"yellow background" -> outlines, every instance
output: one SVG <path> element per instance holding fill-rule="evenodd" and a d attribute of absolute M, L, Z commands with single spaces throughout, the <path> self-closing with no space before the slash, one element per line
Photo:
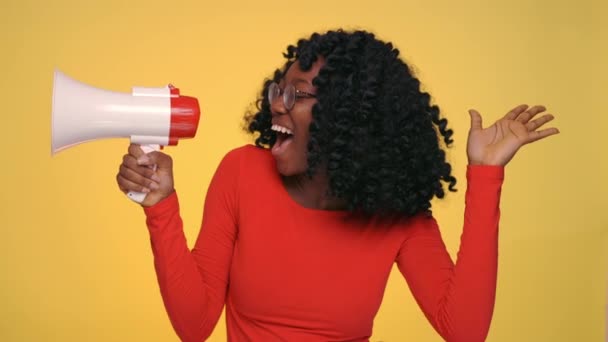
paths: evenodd
<path fill-rule="evenodd" d="M 518 103 L 545 104 L 554 114 L 562 135 L 525 147 L 508 166 L 502 200 L 499 278 L 496 306 L 488 341 L 603 341 L 605 332 L 606 274 L 608 270 L 607 144 L 605 135 L 608 122 L 605 104 L 608 76 L 607 24 L 608 8 L 606 1 L 430 1 L 237 1 L 58 1 L 4 0 L 0 3 L 0 94 L 2 105 L 0 126 L 3 132 L 0 196 L 0 341 L 176 341 L 157 288 L 142 210 L 123 196 L 115 184 L 115 173 L 129 142 L 125 139 L 97 141 L 78 146 L 50 157 L 51 97 L 54 67 L 96 87 L 126 92 L 133 86 L 161 86 L 172 82 L 188 95 L 199 97 L 204 113 L 197 137 L 165 150 L 175 159 L 176 186 L 180 194 L 187 235 L 191 244 L 198 233 L 204 193 L 220 158 L 232 148 L 252 141 L 240 129 L 242 116 L 254 100 L 264 78 L 280 65 L 285 46 L 314 31 L 340 27 L 368 29 L 395 43 L 449 119 L 457 140 L 449 155 L 462 190 L 433 206 L 449 250 L 455 256 L 461 231 L 466 162 L 465 145 L 469 122 L 467 108 L 477 108 L 489 124 Z M 375 323 L 373 341 L 439 341 L 413 300 L 401 276 L 394 272 Z M 223 317 L 210 340 L 225 341 Z"/>

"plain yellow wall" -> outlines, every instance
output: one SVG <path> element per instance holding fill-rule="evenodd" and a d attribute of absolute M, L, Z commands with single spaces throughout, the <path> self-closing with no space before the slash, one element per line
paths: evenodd
<path fill-rule="evenodd" d="M 232 148 L 251 141 L 240 129 L 242 115 L 252 104 L 264 78 L 280 65 L 285 46 L 314 31 L 340 27 L 368 29 L 395 43 L 449 119 L 457 140 L 449 155 L 462 190 L 434 206 L 448 249 L 455 256 L 462 227 L 466 135 L 469 123 L 467 108 L 476 107 L 489 123 L 517 103 L 544 104 L 554 113 L 561 135 L 526 148 L 508 165 L 502 200 L 499 277 L 496 308 L 488 341 L 600 341 L 604 340 L 608 230 L 606 111 L 608 44 L 606 1 L 504 1 L 274 1 L 65 1 L 3 0 L 0 4 L 0 88 L 3 147 L 0 156 L 0 341 L 177 341 L 166 316 L 157 287 L 142 210 L 123 196 L 115 184 L 115 173 L 129 142 L 125 139 L 96 141 L 50 156 L 51 93 L 54 67 L 99 88 L 128 92 L 132 86 L 162 86 L 170 82 L 200 100 L 204 114 L 197 137 L 165 150 L 174 157 L 176 179 L 188 238 L 192 244 L 198 232 L 204 195 L 209 181 L 221 157 Z M 393 272 L 375 326 L 372 341 L 439 341 L 413 300 L 400 274 Z M 210 340 L 226 340 L 223 318 Z"/>

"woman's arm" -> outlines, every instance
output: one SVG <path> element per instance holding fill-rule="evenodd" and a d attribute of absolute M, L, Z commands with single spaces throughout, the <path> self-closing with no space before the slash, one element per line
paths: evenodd
<path fill-rule="evenodd" d="M 225 301 L 233 248 L 238 229 L 238 197 L 237 193 L 239 174 L 239 158 L 235 153 L 229 153 L 221 162 L 210 184 L 205 202 L 202 225 L 198 238 L 191 252 L 188 248 L 179 211 L 179 203 L 175 193 L 154 206 L 145 208 L 158 282 L 167 313 L 176 332 L 183 341 L 203 341 L 211 334 L 221 314 Z"/>
<path fill-rule="evenodd" d="M 420 215 L 413 219 L 410 234 L 401 247 L 396 261 L 416 300 L 429 321 L 440 335 L 447 341 L 464 341 L 469 342 L 484 341 L 487 335 L 492 317 L 496 289 L 497 269 L 498 224 L 500 215 L 499 204 L 501 187 L 503 179 L 503 168 L 495 166 L 470 166 L 467 172 L 468 183 L 463 232 L 455 266 L 447 251 L 434 218 Z"/>
<path fill-rule="evenodd" d="M 488 333 L 492 315 L 495 297 L 497 273 L 499 206 L 501 188 L 504 175 L 504 167 L 524 145 L 535 142 L 560 132 L 555 128 L 539 129 L 554 118 L 548 113 L 534 118 L 547 109 L 543 106 L 518 105 L 488 128 L 483 128 L 481 115 L 475 110 L 470 110 L 471 124 L 467 142 L 467 153 L 470 166 L 467 170 L 468 185 L 465 200 L 464 224 L 460 247 L 455 266 L 446 250 L 436 223 L 434 219 L 418 217 L 412 228 L 411 234 L 401 247 L 397 262 L 422 310 L 438 332 L 448 341 L 483 341 Z"/>

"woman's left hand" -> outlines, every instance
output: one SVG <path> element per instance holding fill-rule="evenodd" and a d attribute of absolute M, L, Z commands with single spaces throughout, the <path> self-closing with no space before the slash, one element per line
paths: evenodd
<path fill-rule="evenodd" d="M 519 105 L 511 110 L 502 118 L 497 121 L 491 126 L 486 128 L 482 128 L 482 119 L 480 114 L 474 109 L 468 110 L 471 117 L 471 127 L 468 138 L 467 147 L 468 158 L 470 165 L 506 165 L 523 145 L 540 140 L 549 136 L 559 133 L 558 128 L 550 128 L 538 130 L 541 126 L 555 118 L 550 114 L 545 114 L 533 120 L 536 115 L 546 110 L 545 106 L 534 106 L 529 108 L 527 105 Z"/>

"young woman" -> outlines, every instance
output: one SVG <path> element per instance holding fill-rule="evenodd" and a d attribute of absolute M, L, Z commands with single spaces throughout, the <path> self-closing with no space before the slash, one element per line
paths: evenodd
<path fill-rule="evenodd" d="M 483 129 L 481 115 L 473 109 L 467 147 L 468 155 L 466 205 L 462 240 L 456 264 L 452 262 L 430 210 L 432 197 L 444 198 L 444 187 L 454 191 L 456 182 L 443 149 L 451 143 L 452 133 L 437 106 L 431 105 L 429 94 L 420 91 L 420 84 L 393 46 L 364 31 L 348 32 L 338 30 L 310 36 L 287 48 L 285 65 L 265 82 L 256 113 L 246 117 L 249 131 L 256 134 L 255 144 L 231 150 L 221 162 L 208 189 L 200 233 L 193 249 L 189 250 L 183 232 L 177 195 L 173 187 L 172 158 L 158 151 L 146 155 L 133 144 L 121 165 L 117 180 L 120 190 L 148 192 L 144 205 L 161 293 L 175 331 L 183 341 L 202 341 L 210 335 L 225 305 L 228 335 L 230 341 L 368 341 L 392 265 L 396 262 L 422 311 L 439 334 L 448 341 L 483 341 L 491 323 L 496 286 L 499 203 L 504 167 L 522 146 L 557 133 L 557 128 L 538 129 L 553 118 L 542 106 L 517 106 L 492 125 Z"/>

